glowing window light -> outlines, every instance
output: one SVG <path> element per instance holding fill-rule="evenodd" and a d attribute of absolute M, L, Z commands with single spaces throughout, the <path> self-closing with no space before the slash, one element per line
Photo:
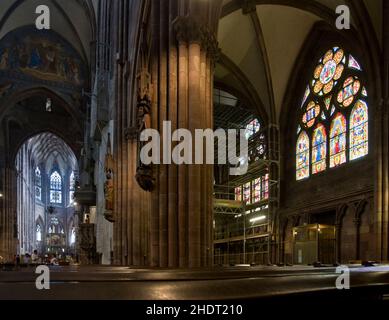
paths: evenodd
<path fill-rule="evenodd" d="M 262 215 L 264 216 L 258 216 L 251 219 L 250 220 L 251 223 L 253 223 L 265 220 L 266 218 L 266 216 Z"/>

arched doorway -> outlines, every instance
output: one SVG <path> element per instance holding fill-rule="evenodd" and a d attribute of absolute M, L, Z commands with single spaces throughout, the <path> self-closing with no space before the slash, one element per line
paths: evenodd
<path fill-rule="evenodd" d="M 33 136 L 25 141 L 19 149 L 15 160 L 17 193 L 17 202 L 16 206 L 17 216 L 17 253 L 24 256 L 30 254 L 36 250 L 43 258 L 54 254 L 66 262 L 66 257 L 76 254 L 75 246 L 78 218 L 75 213 L 74 202 L 74 194 L 75 182 L 78 178 L 78 165 L 76 155 L 63 139 L 49 132 L 45 132 Z"/>

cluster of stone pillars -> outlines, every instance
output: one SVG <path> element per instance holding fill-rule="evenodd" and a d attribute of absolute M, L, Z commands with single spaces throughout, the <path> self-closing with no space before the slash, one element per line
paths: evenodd
<path fill-rule="evenodd" d="M 17 240 L 17 232 L 16 191 L 16 170 L 11 168 L 7 167 L 1 169 L 2 180 L 1 191 L 3 195 L 0 199 L 0 256 L 6 261 L 13 261 L 16 252 Z"/>
<path fill-rule="evenodd" d="M 32 164 L 31 153 L 28 144 L 24 144 L 19 151 L 16 157 L 17 183 L 17 217 L 18 239 L 18 250 L 20 254 L 31 253 L 36 249 L 35 244 L 36 239 L 35 232 L 36 227 L 35 214 L 35 192 L 34 188 L 35 184 L 35 172 Z"/>
<path fill-rule="evenodd" d="M 384 0 L 382 14 L 384 18 L 383 31 L 383 62 L 381 70 L 381 74 L 382 78 L 377 80 L 382 82 L 382 98 L 377 106 L 377 118 L 374 124 L 378 133 L 375 138 L 377 151 L 376 155 L 376 170 L 375 203 L 374 232 L 376 235 L 375 252 L 378 260 L 389 260 L 389 24 L 385 19 L 389 13 L 389 3 Z"/>
<path fill-rule="evenodd" d="M 150 193 L 141 190 L 135 181 L 137 152 L 136 135 L 127 140 L 123 135 L 123 129 L 134 126 L 136 116 L 133 111 L 128 111 L 131 94 L 125 88 L 130 82 L 124 78 L 126 66 L 125 62 L 118 70 L 118 116 L 116 157 L 117 161 L 115 241 L 115 263 L 122 264 L 143 265 L 165 267 L 199 267 L 211 265 L 213 253 L 212 242 L 213 219 L 212 215 L 213 165 L 161 165 L 153 167 L 154 190 Z M 149 21 L 152 29 L 141 31 L 151 33 L 149 68 L 150 77 L 151 119 L 151 127 L 162 133 L 163 121 L 171 121 L 172 131 L 178 128 L 189 129 L 193 134 L 195 129 L 213 128 L 213 69 L 218 50 L 216 39 L 216 26 L 210 23 L 218 21 L 220 1 L 205 2 L 195 1 L 168 1 L 169 5 L 156 1 L 151 1 Z M 118 10 L 127 9 L 123 7 Z"/>

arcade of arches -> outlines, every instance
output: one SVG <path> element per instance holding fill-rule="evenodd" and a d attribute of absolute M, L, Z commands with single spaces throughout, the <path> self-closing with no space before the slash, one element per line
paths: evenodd
<path fill-rule="evenodd" d="M 380 0 L 341 1 L 350 7 L 351 30 L 338 30 L 335 26 L 337 1 L 323 0 L 174 0 L 170 1 L 148 0 L 2 0 L 0 4 L 0 256 L 3 261 L 12 261 L 17 254 L 24 256 L 36 250 L 41 257 L 57 255 L 62 263 L 105 264 L 156 267 L 187 268 L 237 264 L 277 264 L 345 263 L 358 260 L 389 261 L 389 186 L 388 167 L 389 129 L 388 117 L 389 95 L 389 21 L 389 2 Z M 165 121 L 171 121 L 172 129 L 243 129 L 249 145 L 247 163 L 247 174 L 230 176 L 230 165 L 144 164 L 140 161 L 140 132 L 147 127 L 162 130 Z M 50 8 L 51 30 L 37 30 L 34 23 L 35 8 L 42 3 Z"/>

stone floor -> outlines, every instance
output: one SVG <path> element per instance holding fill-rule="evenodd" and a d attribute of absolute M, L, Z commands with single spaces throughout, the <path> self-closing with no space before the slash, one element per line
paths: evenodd
<path fill-rule="evenodd" d="M 88 299 L 173 300 L 213 300 L 236 299 L 265 299 L 289 296 L 298 294 L 311 296 L 325 292 L 339 293 L 346 290 L 337 290 L 335 285 L 338 275 L 335 268 L 291 267 L 238 267 L 192 270 L 139 269 L 125 267 L 85 266 L 76 266 L 72 267 L 50 267 L 50 290 L 37 290 L 35 284 L 37 276 L 33 267 L 16 271 L 0 271 L 0 299 Z M 364 267 L 350 266 L 350 282 L 352 289 L 347 292 L 361 292 L 363 296 L 366 289 L 378 293 L 380 298 L 389 294 L 389 264 L 373 267 Z"/>

